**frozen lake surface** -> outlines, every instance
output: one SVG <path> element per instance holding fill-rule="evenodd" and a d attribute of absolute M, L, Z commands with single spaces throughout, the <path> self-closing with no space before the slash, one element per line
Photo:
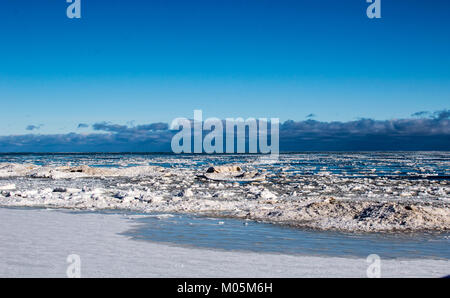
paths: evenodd
<path fill-rule="evenodd" d="M 0 208 L 0 277 L 66 277 L 67 271 L 72 264 L 67 262 L 68 255 L 77 255 L 81 261 L 80 266 L 81 277 L 257 277 L 367 277 L 368 264 L 365 257 L 338 257 L 314 256 L 242 251 L 235 251 L 188 247 L 162 244 L 151 241 L 137 241 L 129 234 L 136 228 L 138 215 L 125 215 L 117 213 L 78 212 L 43 209 L 12 209 Z M 399 259 L 381 258 L 381 277 L 443 277 L 450 273 L 450 260 L 422 258 L 410 259 Z"/>
<path fill-rule="evenodd" d="M 160 154 L 0 154 L 0 206 L 15 207 L 44 207 L 80 210 L 125 210 L 143 213 L 177 213 L 240 219 L 248 219 L 295 226 L 306 229 L 349 232 L 435 232 L 448 233 L 450 229 L 450 189 L 449 182 L 450 152 L 350 152 L 334 153 L 324 152 L 281 154 L 277 160 L 261 155 L 186 155 Z"/>

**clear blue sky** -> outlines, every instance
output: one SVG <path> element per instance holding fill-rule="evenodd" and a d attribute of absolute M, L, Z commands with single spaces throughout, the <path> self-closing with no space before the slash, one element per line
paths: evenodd
<path fill-rule="evenodd" d="M 365 0 L 239 0 L 179 0 L 82 0 L 82 20 L 67 19 L 65 12 L 67 5 L 66 0 L 1 0 L 0 5 L 0 135 L 25 134 L 27 125 L 42 125 L 39 134 L 76 132 L 78 123 L 93 123 L 103 121 L 124 124 L 131 121 L 135 123 L 169 122 L 176 117 L 193 117 L 193 109 L 203 109 L 205 117 L 278 117 L 282 120 L 302 120 L 312 112 L 321 121 L 350 121 L 361 117 L 379 119 L 404 118 L 418 111 L 434 111 L 449 108 L 450 97 L 450 0 L 382 0 L 382 20 L 369 20 L 364 12 L 368 5 Z"/>

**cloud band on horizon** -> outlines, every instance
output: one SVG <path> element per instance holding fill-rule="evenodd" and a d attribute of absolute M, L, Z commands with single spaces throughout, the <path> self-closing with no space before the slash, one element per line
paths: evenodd
<path fill-rule="evenodd" d="M 324 122 L 313 120 L 298 121 L 288 120 L 280 125 L 280 151 L 391 151 L 435 150 L 446 151 L 450 149 L 450 110 L 444 110 L 433 113 L 419 112 L 411 116 L 415 118 L 384 120 L 361 119 L 345 122 Z M 118 125 L 105 122 L 98 122 L 91 126 L 95 133 L 85 134 L 72 133 L 47 135 L 35 134 L 0 136 L 0 152 L 171 152 L 171 140 L 176 131 L 170 130 L 167 123 L 153 123 L 135 126 Z M 77 127 L 87 127 L 86 124 Z M 209 132 L 205 131 L 204 135 Z"/>

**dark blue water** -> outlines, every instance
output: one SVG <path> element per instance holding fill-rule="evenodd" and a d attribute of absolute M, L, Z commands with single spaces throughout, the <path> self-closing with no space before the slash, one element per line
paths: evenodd
<path fill-rule="evenodd" d="M 244 251 L 306 255 L 345 257 L 366 257 L 370 254 L 377 254 L 382 258 L 419 258 L 450 259 L 450 234 L 426 234 L 422 233 L 408 234 L 351 234 L 336 232 L 305 230 L 284 226 L 233 219 L 224 219 L 200 217 L 185 215 L 173 215 L 173 217 L 161 217 L 151 216 L 135 219 L 137 224 L 135 228 L 123 234 L 136 240 L 140 240 L 172 244 L 172 245 L 233 251 Z"/>
<path fill-rule="evenodd" d="M 30 163 L 38 165 L 68 165 L 72 166 L 81 165 L 87 165 L 97 167 L 125 167 L 143 165 L 158 165 L 164 167 L 203 169 L 210 165 L 230 164 L 232 163 L 266 170 L 270 173 L 276 174 L 281 171 L 286 174 L 299 175 L 315 175 L 322 172 L 328 172 L 339 176 L 352 177 L 394 177 L 405 178 L 423 177 L 439 179 L 450 179 L 450 152 L 306 152 L 304 153 L 294 153 L 280 154 L 278 162 L 266 163 L 261 161 L 262 155 L 240 154 L 205 155 L 182 155 L 155 153 L 94 153 L 50 154 L 0 154 L 0 162 Z"/>

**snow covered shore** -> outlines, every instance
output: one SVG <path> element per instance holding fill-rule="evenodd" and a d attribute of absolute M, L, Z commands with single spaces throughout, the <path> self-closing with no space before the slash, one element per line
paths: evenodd
<path fill-rule="evenodd" d="M 68 266 L 67 257 L 73 254 L 79 255 L 81 262 L 81 277 L 365 277 L 368 264 L 365 259 L 318 257 L 219 251 L 176 247 L 141 241 L 132 240 L 120 234 L 133 227 L 133 221 L 117 214 L 78 213 L 41 209 L 10 209 L 0 208 L 0 277 L 65 277 Z M 450 262 L 446 260 L 415 259 L 417 260 L 381 260 L 381 277 L 441 277 L 449 274 Z"/>

